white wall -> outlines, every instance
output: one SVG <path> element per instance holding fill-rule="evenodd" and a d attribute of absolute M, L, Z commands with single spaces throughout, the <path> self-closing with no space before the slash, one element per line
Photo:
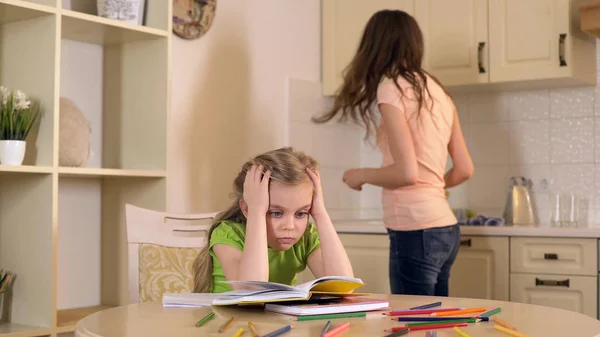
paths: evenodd
<path fill-rule="evenodd" d="M 206 35 L 196 40 L 188 41 L 174 37 L 172 49 L 172 108 L 168 158 L 170 210 L 176 212 L 194 212 L 219 210 L 229 203 L 229 195 L 233 179 L 244 161 L 261 152 L 285 145 L 287 141 L 286 92 L 286 76 L 311 81 L 320 81 L 320 0 L 291 1 L 271 0 L 256 1 L 230 0 L 218 2 L 213 26 Z"/>

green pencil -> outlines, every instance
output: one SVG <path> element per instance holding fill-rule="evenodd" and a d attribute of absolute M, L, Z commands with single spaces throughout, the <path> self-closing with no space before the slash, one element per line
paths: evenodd
<path fill-rule="evenodd" d="M 471 318 L 457 319 L 452 319 L 436 321 L 425 322 L 411 323 L 406 323 L 406 326 L 410 327 L 413 326 L 434 325 L 438 324 L 459 323 L 464 323 L 462 322 L 471 323 L 476 323 L 476 320 L 477 321 L 475 317 Z"/>
<path fill-rule="evenodd" d="M 342 318 L 355 317 L 364 317 L 366 316 L 366 312 L 355 312 L 353 313 L 329 314 L 323 315 L 322 315 L 300 316 L 296 318 L 294 320 L 301 321 L 313 320 L 328 319 Z"/>
<path fill-rule="evenodd" d="M 492 310 L 485 312 L 478 316 L 479 317 L 488 317 L 500 312 L 501 310 L 501 308 L 499 307 Z"/>
<path fill-rule="evenodd" d="M 215 316 L 215 313 L 211 311 L 211 312 L 201 319 L 196 323 L 196 326 L 199 327 L 203 326 L 204 324 Z"/>

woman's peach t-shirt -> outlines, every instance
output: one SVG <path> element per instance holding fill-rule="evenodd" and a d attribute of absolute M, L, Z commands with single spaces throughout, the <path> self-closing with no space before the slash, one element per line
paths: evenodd
<path fill-rule="evenodd" d="M 448 145 L 451 133 L 454 116 L 454 104 L 444 91 L 431 77 L 427 78 L 428 89 L 433 99 L 433 109 L 431 109 L 431 98 L 427 95 L 428 100 L 417 116 L 418 103 L 415 99 L 411 84 L 402 77 L 398 77 L 397 82 L 404 92 L 401 94 L 390 78 L 384 78 L 379 85 L 377 95 L 377 104 L 386 103 L 400 109 L 397 118 L 406 118 L 412 135 L 418 166 L 418 173 L 416 185 L 403 187 L 393 190 L 383 189 L 382 200 L 384 215 L 384 223 L 387 228 L 400 231 L 415 230 L 452 225 L 458 222 L 445 196 L 445 184 L 444 177 L 448 154 Z M 377 145 L 383 156 L 383 167 L 394 163 L 390 149 L 383 120 L 377 129 Z"/>

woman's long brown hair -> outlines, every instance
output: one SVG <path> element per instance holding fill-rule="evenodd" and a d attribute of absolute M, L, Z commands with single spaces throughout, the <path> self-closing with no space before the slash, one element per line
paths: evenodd
<path fill-rule="evenodd" d="M 382 10 L 375 13 L 366 24 L 357 52 L 348 67 L 344 70 L 342 86 L 337 91 L 333 107 L 321 116 L 311 118 L 314 123 L 326 123 L 340 114 L 339 121 L 343 122 L 349 120 L 362 125 L 366 128 L 366 139 L 371 134 L 372 128 L 376 128 L 377 122 L 377 109 L 373 110 L 372 105 L 376 101 L 378 86 L 381 80 L 385 77 L 392 79 L 401 95 L 406 95 L 395 80 L 400 76 L 407 80 L 412 86 L 414 93 L 414 98 L 418 103 L 418 112 L 427 100 L 427 96 L 431 97 L 427 85 L 427 74 L 443 88 L 440 82 L 433 76 L 422 69 L 422 61 L 424 53 L 424 45 L 422 32 L 415 19 L 404 11 L 398 10 Z"/>

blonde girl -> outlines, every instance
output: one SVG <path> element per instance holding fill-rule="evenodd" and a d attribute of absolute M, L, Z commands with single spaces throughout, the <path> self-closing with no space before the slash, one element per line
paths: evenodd
<path fill-rule="evenodd" d="M 247 281 L 247 280 L 276 282 L 291 285 L 296 282 L 296 276 L 308 266 L 315 277 L 330 276 L 340 276 L 353 277 L 353 271 L 347 255 L 324 205 L 322 188 L 316 161 L 311 157 L 287 147 L 267 152 L 256 157 L 243 165 L 233 184 L 234 201 L 228 209 L 221 213 L 209 231 L 209 243 L 199 254 L 194 263 L 194 292 L 224 292 L 237 288 L 219 281 L 230 280 Z M 315 224 L 309 223 L 309 214 L 314 220 Z"/>

